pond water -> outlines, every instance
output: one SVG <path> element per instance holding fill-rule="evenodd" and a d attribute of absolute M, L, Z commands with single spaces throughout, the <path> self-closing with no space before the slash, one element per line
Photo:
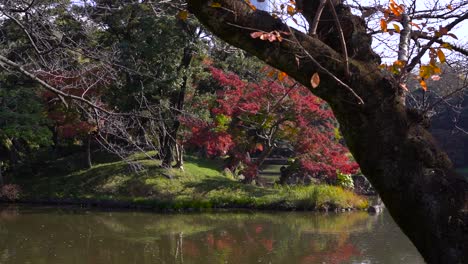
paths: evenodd
<path fill-rule="evenodd" d="M 141 264 L 152 263 L 236 263 L 286 263 L 290 264 L 321 263 L 424 263 L 418 252 L 395 224 L 388 214 L 370 215 L 364 212 L 355 212 L 336 214 L 297 212 L 281 212 L 271 213 L 255 212 L 225 213 L 158 214 L 145 212 L 111 211 L 110 212 L 72 208 L 22 207 L 0 205 L 0 263 L 58 263 L 62 264 L 77 263 L 116 263 L 120 264 L 135 263 Z"/>

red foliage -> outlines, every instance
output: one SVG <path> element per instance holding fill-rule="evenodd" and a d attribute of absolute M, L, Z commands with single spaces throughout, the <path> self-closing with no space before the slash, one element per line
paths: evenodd
<path fill-rule="evenodd" d="M 194 146 L 201 149 L 204 149 L 208 157 L 222 156 L 226 155 L 231 148 L 233 147 L 234 143 L 230 134 L 224 131 L 216 131 L 216 123 L 209 123 L 194 119 L 186 118 L 181 118 L 181 122 L 186 126 L 191 128 L 191 134 L 185 144 L 190 146 Z"/>
<path fill-rule="evenodd" d="M 10 201 L 13 201 L 19 199 L 20 196 L 22 191 L 20 186 L 16 184 L 6 184 L 2 186 L 0 186 L 0 198 L 4 198 Z"/>
<path fill-rule="evenodd" d="M 192 128 L 191 135 L 187 141 L 189 145 L 205 148 L 208 156 L 230 155 L 230 166 L 235 167 L 236 163 L 242 162 L 246 167 L 242 172 L 246 178 L 255 178 L 258 172 L 258 164 L 250 161 L 249 154 L 258 151 L 266 151 L 271 141 L 289 142 L 293 147 L 303 169 L 312 175 L 324 175 L 334 177 L 337 169 L 345 173 L 354 173 L 358 167 L 356 163 L 351 161 L 347 156 L 348 150 L 335 137 L 334 131 L 336 122 L 332 112 L 323 101 L 317 98 L 304 87 L 296 84 L 290 79 L 286 78 L 282 81 L 265 79 L 257 83 L 252 83 L 241 80 L 239 76 L 232 73 L 226 73 L 219 69 L 210 66 L 211 77 L 224 89 L 216 92 L 216 98 L 209 108 L 214 121 L 210 122 L 183 121 L 187 126 Z M 229 124 L 222 123 L 224 117 L 229 117 Z M 269 142 L 265 139 L 268 135 Z"/>

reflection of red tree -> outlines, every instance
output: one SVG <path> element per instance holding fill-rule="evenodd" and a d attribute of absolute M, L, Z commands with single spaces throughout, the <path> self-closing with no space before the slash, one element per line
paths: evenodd
<path fill-rule="evenodd" d="M 310 255 L 306 256 L 301 259 L 300 263 L 304 264 L 309 263 L 320 263 L 324 262 L 332 264 L 337 264 L 347 262 L 354 256 L 359 256 L 362 254 L 360 250 L 356 248 L 353 244 L 347 243 L 343 245 L 336 248 L 331 247 L 328 251 L 320 252 L 316 252 Z"/>
<path fill-rule="evenodd" d="M 234 247 L 233 246 L 233 240 L 230 234 L 227 233 L 218 238 L 214 238 L 216 237 L 211 233 L 209 233 L 208 235 L 207 233 L 206 240 L 207 242 L 210 247 L 215 249 L 216 250 L 223 250 Z"/>
<path fill-rule="evenodd" d="M 200 243 L 195 243 L 194 241 L 186 240 L 184 240 L 183 247 L 183 254 L 191 257 L 195 257 L 200 256 L 200 251 L 198 247 L 198 244 Z"/>
<path fill-rule="evenodd" d="M 206 240 L 209 246 L 214 247 L 214 241 L 215 243 L 214 237 L 212 233 L 209 233 L 208 235 L 207 233 Z"/>
<path fill-rule="evenodd" d="M 273 250 L 273 240 L 271 239 L 263 239 L 259 241 L 261 242 L 261 243 L 269 253 L 270 252 Z"/>
<path fill-rule="evenodd" d="M 255 233 L 258 234 L 262 232 L 263 230 L 263 226 L 261 225 L 257 225 L 255 228 Z"/>

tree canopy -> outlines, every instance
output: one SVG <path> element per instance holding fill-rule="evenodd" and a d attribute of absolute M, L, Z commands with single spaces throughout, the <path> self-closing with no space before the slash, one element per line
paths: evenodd
<path fill-rule="evenodd" d="M 267 11 L 259 10 L 248 0 L 129 1 L 21 1 L 7 0 L 0 3 L 0 66 L 2 70 L 0 116 L 12 117 L 11 109 L 23 108 L 13 113 L 15 122 L 1 123 L 0 138 L 21 138 L 28 142 L 16 143 L 23 146 L 33 142 L 46 145 L 50 134 L 42 128 L 55 123 L 44 121 L 42 106 L 48 105 L 49 117 L 60 110 L 62 116 L 54 121 L 69 119 L 69 123 L 85 125 L 84 133 L 124 158 L 128 156 L 128 149 L 156 149 L 164 167 L 182 166 L 181 123 L 186 113 L 187 99 L 203 101 L 203 96 L 217 96 L 211 109 L 200 110 L 217 126 L 234 132 L 236 127 L 244 126 L 254 133 L 246 149 L 261 142 L 264 149 L 269 143 L 254 141 L 269 138 L 265 130 L 286 132 L 288 120 L 272 130 L 273 126 L 255 127 L 255 123 L 271 120 L 255 120 L 272 114 L 276 120 L 286 119 L 286 113 L 296 115 L 294 127 L 304 130 L 300 137 L 305 156 L 318 133 L 308 133 L 307 126 L 319 131 L 325 120 L 305 119 L 309 112 L 329 118 L 329 111 L 319 103 L 303 100 L 313 98 L 309 92 L 327 102 L 339 123 L 340 132 L 362 171 L 378 191 L 392 216 L 429 263 L 464 263 L 468 249 L 467 180 L 455 173 L 450 159 L 439 147 L 428 130 L 428 114 L 434 106 L 419 108 L 408 103 L 412 83 L 425 90 L 431 90 L 430 83 L 439 80 L 445 65 L 463 65 L 468 53 L 453 30 L 468 20 L 468 3 L 461 1 L 427 3 L 429 7 L 422 7 L 415 2 L 401 3 L 393 0 L 370 5 L 357 1 L 291 1 L 272 6 Z M 254 56 L 279 70 L 278 79 L 291 78 L 304 87 L 290 93 L 297 98 L 279 105 L 286 108 L 290 102 L 292 111 L 266 111 L 265 102 L 279 86 L 265 84 L 257 63 L 245 58 Z M 202 62 L 213 58 L 219 62 L 214 66 L 235 69 L 241 78 L 226 75 L 213 69 L 209 74 L 214 79 L 205 91 L 195 89 L 207 75 Z M 22 124 L 42 132 L 33 134 L 27 129 L 19 133 L 9 127 Z M 53 96 L 41 96 L 35 92 L 39 85 Z M 236 93 L 263 99 L 251 102 Z M 18 80 L 18 86 L 10 85 L 9 77 Z M 247 52 L 235 50 L 220 39 Z M 373 41 L 385 48 L 373 49 Z M 56 129 L 67 124 L 55 122 Z M 464 91 L 462 86 L 449 93 Z M 225 89 L 219 95 L 213 92 L 217 89 Z M 235 98 L 230 105 L 228 96 Z"/>

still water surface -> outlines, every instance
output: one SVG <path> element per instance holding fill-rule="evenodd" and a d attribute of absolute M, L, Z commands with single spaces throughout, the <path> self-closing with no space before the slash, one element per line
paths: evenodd
<path fill-rule="evenodd" d="M 423 263 L 422 259 L 414 247 L 398 228 L 387 213 L 375 216 L 362 212 L 336 214 L 300 213 L 283 212 L 275 213 L 202 213 L 180 214 L 158 214 L 142 212 L 101 211 L 67 208 L 27 207 L 0 206 L 0 263 L 45 263 L 49 264 L 92 263 L 142 264 L 151 263 L 201 263 L 206 264 L 215 263 L 285 263 L 289 264 L 322 263 Z"/>

